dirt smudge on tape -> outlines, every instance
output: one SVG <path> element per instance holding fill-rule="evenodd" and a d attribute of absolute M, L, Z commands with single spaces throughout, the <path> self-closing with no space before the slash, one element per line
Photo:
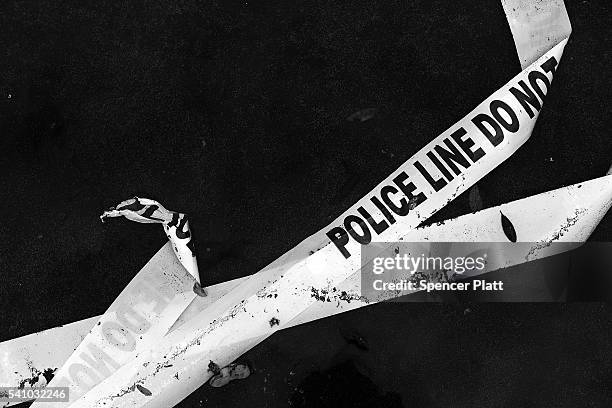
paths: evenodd
<path fill-rule="evenodd" d="M 577 223 L 581 215 L 585 213 L 588 209 L 576 209 L 573 217 L 568 217 L 566 220 L 554 234 L 548 238 L 535 244 L 530 250 L 524 259 L 529 260 L 533 254 L 542 249 L 549 246 L 556 241 L 558 241 L 571 227 Z"/>
<path fill-rule="evenodd" d="M 344 302 L 349 303 L 352 301 L 358 301 L 366 303 L 370 303 L 367 298 L 356 293 L 350 293 L 346 291 L 340 291 L 335 287 L 330 290 L 326 289 L 319 289 L 312 287 L 311 290 L 311 296 L 317 300 L 323 302 L 330 302 L 335 301 L 339 305 L 341 301 Z"/>

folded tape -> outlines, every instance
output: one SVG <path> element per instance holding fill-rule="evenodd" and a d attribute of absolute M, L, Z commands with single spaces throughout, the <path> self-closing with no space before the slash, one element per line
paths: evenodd
<path fill-rule="evenodd" d="M 162 224 L 167 237 L 169 240 L 176 257 L 190 275 L 194 278 L 197 283 L 200 283 L 200 279 L 196 256 L 194 250 L 193 243 L 193 239 L 186 214 L 170 211 L 164 208 L 161 204 L 154 200 L 143 198 L 136 197 L 124 201 L 104 212 L 99 218 L 103 221 L 108 218 L 123 217 L 141 223 L 157 223 Z"/>

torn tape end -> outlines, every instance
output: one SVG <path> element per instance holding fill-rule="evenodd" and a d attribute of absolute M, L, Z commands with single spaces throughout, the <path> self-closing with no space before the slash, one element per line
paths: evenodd
<path fill-rule="evenodd" d="M 107 217 L 124 217 L 130 220 L 142 223 L 157 223 L 162 224 L 166 235 L 171 243 L 176 257 L 189 274 L 193 276 L 197 283 L 200 284 L 200 278 L 197 264 L 197 260 L 192 241 L 192 236 L 186 214 L 170 211 L 165 208 L 157 201 L 145 198 L 136 197 L 124 201 L 118 205 L 104 212 L 100 217 L 103 223 Z"/>

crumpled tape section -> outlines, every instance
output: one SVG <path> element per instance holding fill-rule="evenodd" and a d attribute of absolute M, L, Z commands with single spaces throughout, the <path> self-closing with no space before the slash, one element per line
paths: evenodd
<path fill-rule="evenodd" d="M 165 208 L 157 201 L 145 198 L 134 197 L 134 198 L 123 201 L 116 206 L 104 212 L 100 217 L 103 222 L 107 218 L 118 217 L 122 216 L 130 220 L 141 223 L 161 223 L 168 238 L 172 245 L 173 251 L 180 262 L 185 268 L 195 279 L 199 283 L 201 283 L 199 273 L 196 255 L 194 250 L 194 246 L 188 220 L 186 214 L 170 211 Z"/>

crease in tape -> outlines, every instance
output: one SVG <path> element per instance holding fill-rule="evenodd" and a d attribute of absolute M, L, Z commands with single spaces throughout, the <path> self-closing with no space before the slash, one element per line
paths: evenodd
<path fill-rule="evenodd" d="M 135 197 L 124 201 L 104 212 L 100 217 L 103 223 L 106 218 L 118 217 L 122 216 L 130 220 L 141 223 L 158 223 L 162 224 L 164 231 L 172 246 L 173 251 L 180 262 L 199 284 L 200 278 L 192 234 L 189 227 L 189 222 L 186 214 L 167 210 L 157 201 L 145 198 Z"/>

